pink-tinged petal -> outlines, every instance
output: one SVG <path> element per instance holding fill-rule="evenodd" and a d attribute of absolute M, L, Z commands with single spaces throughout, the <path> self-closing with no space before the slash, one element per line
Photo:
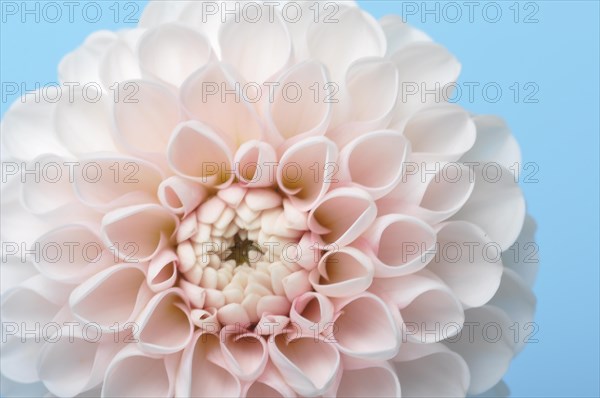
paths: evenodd
<path fill-rule="evenodd" d="M 219 332 L 221 325 L 218 320 L 217 309 L 213 307 L 206 309 L 192 309 L 190 316 L 193 324 L 201 330 L 206 332 L 213 333 Z"/>
<path fill-rule="evenodd" d="M 191 340 L 194 329 L 190 319 L 190 313 L 189 306 L 182 290 L 177 288 L 173 288 L 157 294 L 150 301 L 137 318 L 137 322 L 139 329 L 134 331 L 134 336 L 138 341 L 139 347 L 145 352 L 153 354 L 168 354 L 177 352 L 183 349 Z"/>
<path fill-rule="evenodd" d="M 357 249 L 352 247 L 342 247 L 342 248 L 325 253 L 319 262 L 318 266 L 309 273 L 309 280 L 314 289 L 318 292 L 329 297 L 345 297 L 358 295 L 367 289 L 371 284 L 374 274 L 374 268 L 372 262 L 364 253 Z"/>
<path fill-rule="evenodd" d="M 214 56 L 209 41 L 195 30 L 179 24 L 164 24 L 145 32 L 138 45 L 137 53 L 141 70 L 144 75 L 150 78 L 178 87 L 194 72 L 212 60 Z"/>
<path fill-rule="evenodd" d="M 110 156 L 84 158 L 75 170 L 73 182 L 73 186 L 78 199 L 87 206 L 101 212 L 105 212 L 122 207 L 145 203 L 157 202 L 156 191 L 162 179 L 162 171 L 153 163 L 140 159 L 118 155 Z"/>
<path fill-rule="evenodd" d="M 117 257 L 108 250 L 99 235 L 90 226 L 73 224 L 66 224 L 49 232 L 38 239 L 34 245 L 38 250 L 32 261 L 40 273 L 53 280 L 68 283 L 77 283 L 82 281 L 113 264 Z"/>
<path fill-rule="evenodd" d="M 54 116 L 54 126 L 59 139 L 69 151 L 75 154 L 82 154 L 91 152 L 114 151 L 115 147 L 111 133 L 111 100 L 112 92 L 100 89 L 95 84 L 90 86 L 85 89 L 78 87 L 73 88 L 73 92 L 68 95 L 63 95 L 57 105 Z"/>
<path fill-rule="evenodd" d="M 285 294 L 289 301 L 293 301 L 294 299 L 302 294 L 311 290 L 311 286 L 308 279 L 308 272 L 305 270 L 301 270 L 294 272 L 283 278 L 282 284 Z"/>
<path fill-rule="evenodd" d="M 341 246 L 346 246 L 367 230 L 376 218 L 377 209 L 373 200 L 367 192 L 361 189 L 352 187 L 354 188 L 337 188 L 327 193 L 313 208 L 309 213 L 308 224 L 311 231 L 320 234 L 325 244 Z"/>
<path fill-rule="evenodd" d="M 539 266 L 538 250 L 539 248 L 535 241 L 535 234 L 537 227 L 536 223 L 531 216 L 526 215 L 523 228 L 516 242 L 507 250 L 502 253 L 502 261 L 505 267 L 510 269 L 517 273 L 522 280 L 531 287 L 535 281 Z"/>
<path fill-rule="evenodd" d="M 185 217 L 191 213 L 206 198 L 207 194 L 206 190 L 199 184 L 177 176 L 172 176 L 160 183 L 158 190 L 158 197 L 162 205 L 176 214 L 179 214 Z"/>
<path fill-rule="evenodd" d="M 183 84 L 180 91 L 181 100 L 189 117 L 202 122 L 210 126 L 235 147 L 251 139 L 260 139 L 262 135 L 262 123 L 252 104 L 248 102 L 242 89 L 245 84 L 221 63 L 210 63 L 191 75 Z"/>
<path fill-rule="evenodd" d="M 175 231 L 179 222 L 178 218 L 161 206 L 152 204 L 127 207 L 112 211 L 104 216 L 102 223 L 102 234 L 105 242 L 119 257 L 128 261 L 145 261 L 152 258 L 164 247 Z"/>
<path fill-rule="evenodd" d="M 268 354 L 266 341 L 259 335 L 243 329 L 238 325 L 229 325 L 220 330 L 220 336 L 221 348 L 223 356 L 228 368 L 234 374 L 242 381 L 252 381 L 257 379 L 263 372 L 267 364 Z"/>
<path fill-rule="evenodd" d="M 337 349 L 321 336 L 316 335 L 300 336 L 286 333 L 272 336 L 268 342 L 270 359 L 288 384 L 297 393 L 302 396 L 319 396 L 329 389 L 334 382 L 340 366 L 340 355 Z"/>
<path fill-rule="evenodd" d="M 531 289 L 516 273 L 510 269 L 505 268 L 502 277 L 499 289 L 494 296 L 487 304 L 499 308 L 505 312 L 511 320 L 511 325 L 520 325 L 522 328 L 530 330 L 527 325 L 533 325 L 534 316 L 536 305 L 536 298 Z M 515 352 L 517 353 L 522 350 L 529 339 L 527 338 L 520 338 L 515 343 Z"/>
<path fill-rule="evenodd" d="M 387 127 L 392 117 L 392 113 L 395 108 L 399 90 L 399 80 L 397 68 L 391 61 L 380 58 L 366 58 L 358 61 L 351 65 L 346 76 L 346 85 L 344 89 L 347 93 L 346 100 L 349 113 L 344 120 L 337 120 L 340 124 L 327 134 L 341 147 L 362 134 Z"/>
<path fill-rule="evenodd" d="M 102 387 L 102 397 L 142 397 L 173 396 L 175 389 L 175 381 L 179 355 L 162 356 L 150 355 L 142 352 L 133 344 L 129 344 L 117 354 L 107 369 Z"/>
<path fill-rule="evenodd" d="M 288 199 L 283 199 L 284 215 L 287 222 L 287 227 L 294 229 L 303 231 L 308 230 L 307 222 L 308 220 L 308 213 L 300 210 L 293 205 L 292 201 Z"/>
<path fill-rule="evenodd" d="M 445 342 L 446 346 L 461 356 L 468 365 L 471 377 L 468 394 L 473 395 L 481 393 L 489 389 L 499 382 L 506 372 L 514 354 L 514 345 L 509 328 L 513 323 L 503 311 L 495 307 L 486 305 L 482 307 L 465 310 L 465 325 L 471 325 L 468 331 L 463 331 L 459 336 L 449 339 Z"/>
<path fill-rule="evenodd" d="M 285 23 L 278 13 L 269 13 L 267 8 L 261 7 L 260 3 L 256 3 L 258 10 L 258 16 L 255 21 L 244 18 L 229 19 L 221 28 L 219 32 L 219 41 L 221 52 L 221 59 L 226 63 L 236 66 L 246 81 L 253 82 L 260 84 L 275 75 L 291 61 L 292 51 L 291 39 Z"/>
<path fill-rule="evenodd" d="M 379 24 L 370 14 L 356 7 L 340 9 L 334 18 L 340 21 L 333 23 L 327 23 L 313 24 L 308 31 L 307 39 L 310 56 L 324 63 L 328 68 L 333 81 L 343 81 L 346 72 L 352 63 L 360 58 L 384 55 L 386 48 L 386 38 Z M 353 44 L 342 48 L 338 45 L 341 41 Z M 330 51 L 336 47 L 339 51 Z"/>
<path fill-rule="evenodd" d="M 289 196 L 291 203 L 298 209 L 302 211 L 308 211 L 320 200 L 327 191 L 333 180 L 332 174 L 336 171 L 337 147 L 333 142 L 324 137 L 312 137 L 301 141 L 293 145 L 283 153 L 277 171 L 277 182 L 280 189 Z"/>
<path fill-rule="evenodd" d="M 473 147 L 476 137 L 476 127 L 469 114 L 460 106 L 453 104 L 443 104 L 421 110 L 409 119 L 403 131 L 404 136 L 411 142 L 412 152 L 411 157 L 414 161 L 439 162 L 454 162 Z"/>
<path fill-rule="evenodd" d="M 241 388 L 239 379 L 231 372 L 226 364 L 221 350 L 221 346 L 218 335 L 210 333 L 205 333 L 198 331 L 194 336 L 191 343 L 184 350 L 179 367 L 175 395 L 179 396 L 200 397 L 235 397 L 240 396 Z"/>
<path fill-rule="evenodd" d="M 339 177 L 341 181 L 350 182 L 369 192 L 374 199 L 379 199 L 393 190 L 401 180 L 404 172 L 404 163 L 410 150 L 410 143 L 398 132 L 391 130 L 382 130 L 368 133 L 360 136 L 349 143 L 340 151 L 339 168 Z"/>
<path fill-rule="evenodd" d="M 386 56 L 390 56 L 405 46 L 415 42 L 432 42 L 431 38 L 423 32 L 411 26 L 407 23 L 403 21 L 403 16 L 390 14 L 383 17 L 379 20 L 387 40 L 387 47 Z"/>
<path fill-rule="evenodd" d="M 223 202 L 229 205 L 230 207 L 237 208 L 240 204 L 244 198 L 248 190 L 239 184 L 235 184 L 223 189 L 219 190 L 217 193 L 218 198 Z"/>
<path fill-rule="evenodd" d="M 229 303 L 219 308 L 217 312 L 218 317 L 219 321 L 223 324 L 236 324 L 244 326 L 250 324 L 251 322 L 250 316 L 246 310 L 241 304 L 237 303 Z"/>
<path fill-rule="evenodd" d="M 74 327 L 66 326 L 56 331 L 54 335 L 48 336 L 49 342 L 41 349 L 38 365 L 38 370 L 41 380 L 49 391 L 57 396 L 75 396 L 96 386 L 102 382 L 105 371 L 119 349 L 123 347 L 123 343 L 116 343 L 111 339 L 101 339 L 102 333 L 92 328 L 82 328 L 78 325 Z"/>
<path fill-rule="evenodd" d="M 374 265 L 376 277 L 394 277 L 413 273 L 425 267 L 435 254 L 436 233 L 429 225 L 416 218 L 398 214 L 393 214 L 376 218 L 371 227 L 362 237 L 369 243 L 365 250 L 370 256 Z"/>
<path fill-rule="evenodd" d="M 167 0 L 154 0 L 145 7 L 140 17 L 139 26 L 145 28 L 152 28 L 160 26 L 166 23 L 178 21 L 182 16 L 186 7 L 191 3 L 195 3 L 195 1 L 186 1 L 186 0 L 174 2 Z"/>
<path fill-rule="evenodd" d="M 99 70 L 102 58 L 107 51 L 118 39 L 118 35 L 114 32 L 106 30 L 101 30 L 95 32 L 88 36 L 83 44 L 79 47 L 65 56 L 60 62 L 58 69 L 59 80 L 63 83 L 71 82 L 77 82 L 83 85 L 87 83 L 95 83 L 100 81 Z"/>
<path fill-rule="evenodd" d="M 68 156 L 69 152 L 60 141 L 53 127 L 54 115 L 57 104 L 39 99 L 43 97 L 41 89 L 22 97 L 14 102 L 7 111 L 0 124 L 2 133 L 1 137 L 3 156 L 5 152 L 16 159 L 28 161 L 44 154 L 53 154 L 61 156 Z"/>
<path fill-rule="evenodd" d="M 334 316 L 334 306 L 328 298 L 318 293 L 312 292 L 307 292 L 295 298 L 291 305 L 290 315 L 290 319 L 294 325 L 300 327 L 304 332 L 318 334 L 325 330 L 326 327 L 330 326 Z"/>
<path fill-rule="evenodd" d="M 469 368 L 461 356 L 449 350 L 440 343 L 426 344 L 419 344 L 407 342 L 403 344 L 398 356 L 391 361 L 400 381 L 403 396 L 416 397 L 457 397 L 466 395 L 470 380 Z M 424 384 L 423 380 L 429 381 Z"/>
<path fill-rule="evenodd" d="M 246 384 L 242 395 L 243 397 L 252 398 L 276 398 L 280 397 L 287 398 L 293 398 L 297 396 L 270 361 L 268 363 L 264 371 L 257 380 L 250 384 Z"/>
<path fill-rule="evenodd" d="M 288 301 L 286 297 L 275 295 L 265 295 L 258 300 L 256 307 L 256 311 L 259 318 L 262 318 L 265 314 L 274 315 L 285 315 L 289 314 L 290 308 L 290 301 Z"/>
<path fill-rule="evenodd" d="M 152 292 L 146 282 L 146 274 L 143 266 L 136 264 L 117 264 L 95 275 L 75 288 L 69 297 L 69 305 L 75 317 L 85 323 L 95 323 L 105 332 L 114 331 L 115 323 L 121 331 L 127 327 L 127 323 L 133 322 L 152 296 Z"/>
<path fill-rule="evenodd" d="M 267 336 L 280 334 L 285 330 L 291 320 L 286 316 L 281 315 L 277 315 L 263 314 L 256 326 L 254 330 L 258 334 Z"/>
<path fill-rule="evenodd" d="M 461 162 L 495 162 L 500 164 L 510 170 L 514 169 L 515 165 L 521 163 L 521 152 L 518 144 L 504 120 L 497 116 L 491 115 L 476 115 L 472 119 L 476 127 L 477 135 L 475 143 L 471 149 L 461 157 Z"/>
<path fill-rule="evenodd" d="M 273 134 L 273 141 L 277 144 L 283 144 L 284 149 L 301 140 L 309 137 L 323 135 L 328 127 L 331 116 L 331 104 L 333 100 L 332 85 L 328 85 L 328 80 L 326 71 L 320 63 L 309 60 L 294 66 L 280 78 L 279 84 L 273 92 L 273 99 L 268 101 L 267 118 L 268 125 Z"/>
<path fill-rule="evenodd" d="M 395 316 L 396 320 L 400 320 L 404 338 L 410 341 L 420 343 L 428 343 L 437 342 L 459 333 L 465 318 L 462 305 L 450 289 L 432 274 L 425 271 L 418 273 L 395 278 L 376 279 L 370 289 L 383 299 L 390 307 L 395 312 L 399 311 L 400 316 Z"/>
<path fill-rule="evenodd" d="M 475 185 L 472 193 L 467 201 L 460 211 L 454 215 L 451 219 L 468 221 L 477 225 L 483 229 L 502 251 L 507 250 L 516 240 L 523 226 L 526 213 L 525 201 L 521 190 L 511 172 L 496 163 L 487 163 L 474 166 L 473 170 Z"/>
<path fill-rule="evenodd" d="M 242 144 L 238 149 L 234 158 L 235 170 L 236 176 L 243 187 L 268 187 L 275 184 L 275 171 L 277 164 L 277 155 L 274 148 L 268 143 L 256 140 L 252 140 Z"/>
<path fill-rule="evenodd" d="M 335 304 L 336 316 L 332 329 L 335 346 L 343 353 L 349 356 L 371 360 L 383 360 L 391 358 L 397 354 L 400 344 L 400 333 L 391 313 L 385 303 L 378 297 L 368 292 L 354 297 L 336 300 Z"/>
<path fill-rule="evenodd" d="M 489 252 L 487 248 L 491 242 L 483 230 L 473 224 L 460 221 L 451 221 L 440 226 L 437 234 L 439 247 L 438 252 L 432 261 L 428 264 L 427 269 L 433 272 L 447 284 L 461 301 L 466 308 L 482 306 L 492 298 L 500 285 L 503 269 L 499 251 L 495 253 Z"/>
<path fill-rule="evenodd" d="M 248 191 L 244 198 L 244 202 L 250 210 L 257 212 L 270 209 L 281 206 L 282 202 L 282 197 L 276 192 L 270 189 L 256 188 Z"/>
<path fill-rule="evenodd" d="M 420 180 L 426 177 L 427 170 L 436 170 L 430 164 L 424 163 L 419 164 L 410 162 L 412 176 L 406 176 L 406 184 L 402 183 L 397 186 L 399 192 L 403 191 L 409 195 L 401 198 L 395 197 L 397 193 L 393 192 L 388 196 L 382 198 L 377 203 L 380 214 L 400 213 L 413 216 L 433 225 L 447 219 L 459 211 L 469 198 L 474 188 L 474 180 L 468 166 L 461 163 L 452 162 L 443 164 L 436 172 L 430 174 L 425 182 Z"/>
<path fill-rule="evenodd" d="M 361 363 L 356 366 L 348 367 L 345 361 L 340 383 L 336 392 L 336 396 L 343 397 L 401 397 L 401 391 L 400 384 L 393 368 L 387 362 L 373 363 Z"/>
<path fill-rule="evenodd" d="M 179 122 L 183 119 L 182 110 L 176 97 L 168 88 L 153 82 L 142 80 L 122 82 L 117 93 L 119 99 L 115 103 L 114 107 L 115 139 L 119 146 L 129 153 L 154 159 L 161 159 L 172 132 Z"/>
<path fill-rule="evenodd" d="M 167 151 L 168 161 L 171 169 L 181 176 L 204 185 L 224 187 L 230 184 L 234 177 L 232 169 L 232 157 L 231 150 L 221 137 L 207 126 L 195 121 L 190 121 L 181 124 L 177 127 L 170 140 Z"/>
<path fill-rule="evenodd" d="M 390 58 L 397 66 L 400 78 L 400 95 L 396 105 L 395 120 L 405 120 L 419 110 L 431 105 L 448 100 L 444 96 L 451 95 L 447 85 L 456 82 L 461 69 L 460 62 L 441 45 L 431 42 L 415 42 L 403 47 L 400 51 L 396 51 Z M 429 94 L 424 95 L 426 89 Z"/>
<path fill-rule="evenodd" d="M 206 299 L 206 289 L 195 284 L 191 283 L 184 279 L 181 279 L 177 285 L 184 291 L 185 295 L 188 299 L 192 308 L 204 308 Z M 200 313 L 196 313 L 196 315 L 200 315 Z"/>
<path fill-rule="evenodd" d="M 171 249 L 167 249 L 160 252 L 150 261 L 147 274 L 146 281 L 148 285 L 153 292 L 159 292 L 173 287 L 177 279 L 178 275 L 177 269 L 179 260 L 175 252 Z"/>

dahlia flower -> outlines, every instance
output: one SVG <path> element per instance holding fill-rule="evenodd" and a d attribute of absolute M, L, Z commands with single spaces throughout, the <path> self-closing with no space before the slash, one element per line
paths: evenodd
<path fill-rule="evenodd" d="M 535 301 L 530 289 L 536 272 L 510 249 L 532 240 L 534 228 L 513 172 L 520 159 L 519 147 L 501 118 L 474 115 L 443 99 L 460 72 L 459 62 L 442 47 L 395 15 L 376 20 L 351 2 L 329 2 L 336 14 L 313 12 L 324 3 L 252 3 L 253 10 L 241 15 L 250 3 L 191 1 L 149 2 L 136 28 L 117 32 L 97 31 L 59 64 L 59 80 L 68 87 L 55 102 L 29 93 L 11 107 L 2 122 L 3 162 L 2 211 L 2 395 L 42 396 L 370 396 L 461 396 L 506 390 L 500 379 L 525 341 L 512 333 L 532 319 Z M 424 96 L 407 91 L 408 86 L 429 92 Z M 218 7 L 231 9 L 224 17 Z"/>

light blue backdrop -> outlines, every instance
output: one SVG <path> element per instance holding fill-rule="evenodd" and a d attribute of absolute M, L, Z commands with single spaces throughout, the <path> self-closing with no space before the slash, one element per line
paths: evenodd
<path fill-rule="evenodd" d="M 460 103 L 473 112 L 499 114 L 507 119 L 521 145 L 524 162 L 534 162 L 539 166 L 538 183 L 522 184 L 530 212 L 539 224 L 537 239 L 540 248 L 541 267 L 535 289 L 538 300 L 536 321 L 539 325 L 538 343 L 529 345 L 513 362 L 505 379 L 514 396 L 598 396 L 599 276 L 598 190 L 599 178 L 599 8 L 598 1 L 474 2 L 473 6 L 461 1 L 448 5 L 444 2 L 360 1 L 361 5 L 377 17 L 390 13 L 405 14 L 408 22 L 421 28 L 456 55 L 463 65 L 461 82 L 478 84 L 471 99 L 464 90 Z M 56 81 L 56 66 L 64 54 L 79 45 L 90 32 L 100 29 L 115 29 L 134 26 L 124 21 L 128 14 L 142 8 L 145 2 L 126 2 L 100 1 L 102 15 L 97 22 L 88 22 L 82 17 L 84 2 L 75 8 L 72 23 L 67 12 L 55 23 L 42 20 L 36 23 L 34 14 L 10 15 L 9 2 L 19 6 L 24 3 L 3 1 L 1 40 L 1 82 L 24 83 L 29 90 L 38 82 L 42 85 Z M 17 95 L 6 95 L 3 85 L 1 109 L 2 116 Z M 52 9 L 47 8 L 45 20 L 57 18 Z M 503 95 L 494 103 L 495 87 L 500 87 Z M 94 8 L 87 8 L 87 20 L 95 19 Z M 43 6 L 44 2 L 27 2 L 28 7 Z M 517 87 L 520 97 L 515 101 Z M 482 87 L 489 83 L 487 92 Z"/>

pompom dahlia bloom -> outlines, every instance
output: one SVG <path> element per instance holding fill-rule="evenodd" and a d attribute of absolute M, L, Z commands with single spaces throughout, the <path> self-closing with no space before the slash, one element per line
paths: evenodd
<path fill-rule="evenodd" d="M 295 15 L 282 3 L 275 8 L 255 3 L 251 18 L 239 2 L 222 22 L 221 3 L 176 1 L 149 3 L 136 29 L 95 33 L 59 64 L 60 81 L 73 87 L 56 102 L 30 95 L 15 103 L 3 119 L 2 255 L 2 395 L 102 396 L 422 396 L 479 394 L 495 386 L 501 391 L 503 373 L 524 342 L 510 331 L 533 318 L 534 300 L 529 288 L 535 275 L 509 249 L 514 242 L 531 240 L 534 226 L 526 216 L 524 199 L 511 171 L 519 160 L 519 148 L 500 118 L 474 115 L 443 100 L 443 91 L 456 80 L 461 66 L 449 52 L 393 15 L 378 21 L 349 2 L 336 3 L 332 22 L 314 17 L 315 2 L 294 2 Z"/>

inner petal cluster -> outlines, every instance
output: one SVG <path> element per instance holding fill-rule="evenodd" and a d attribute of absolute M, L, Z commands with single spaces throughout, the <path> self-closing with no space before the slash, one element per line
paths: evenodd
<path fill-rule="evenodd" d="M 177 254 L 184 288 L 195 290 L 190 285 L 201 288 L 203 300 L 192 300 L 192 305 L 197 308 L 216 310 L 221 324 L 258 322 L 264 313 L 286 315 L 289 311 L 291 297 L 286 297 L 285 278 L 300 270 L 293 258 L 303 231 L 288 228 L 285 219 L 282 196 L 274 190 L 262 188 L 246 189 L 236 184 L 214 194 L 198 206 L 196 210 L 182 221 L 178 234 Z"/>

